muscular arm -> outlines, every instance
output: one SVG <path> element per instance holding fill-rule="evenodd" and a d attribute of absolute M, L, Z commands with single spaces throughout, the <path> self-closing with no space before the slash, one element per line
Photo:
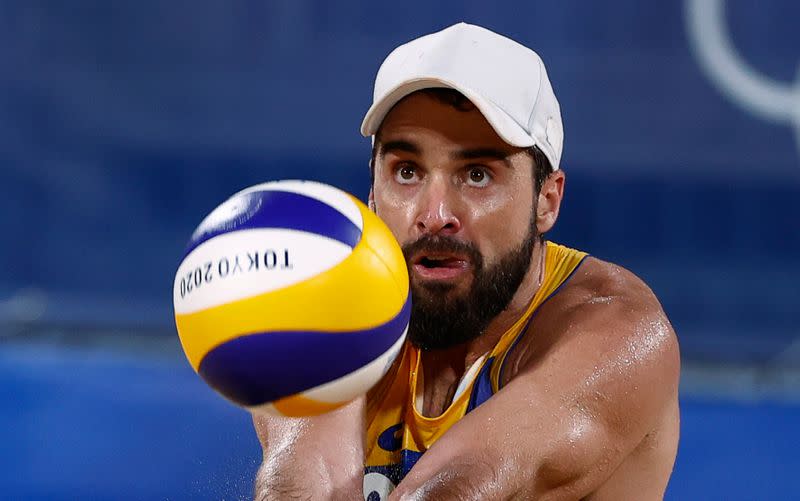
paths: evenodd
<path fill-rule="evenodd" d="M 537 320 L 537 342 L 524 346 L 515 377 L 497 394 L 458 422 L 424 455 L 394 492 L 391 499 L 508 499 L 577 500 L 594 492 L 653 429 L 664 412 L 676 400 L 679 366 L 677 341 L 667 320 L 649 289 L 636 280 L 625 291 L 592 301 L 590 296 L 567 298 L 559 305 L 550 305 Z"/>
<path fill-rule="evenodd" d="M 253 415 L 254 425 L 263 449 L 263 462 L 257 474 L 254 499 L 258 501 L 296 499 L 336 499 L 349 500 L 362 498 L 364 434 L 364 397 L 362 397 L 335 411 L 311 418 L 285 418 L 261 415 Z"/>

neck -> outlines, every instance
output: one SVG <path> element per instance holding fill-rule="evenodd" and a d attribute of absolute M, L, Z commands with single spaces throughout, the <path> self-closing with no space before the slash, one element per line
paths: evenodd
<path fill-rule="evenodd" d="M 475 361 L 494 347 L 503 335 L 526 311 L 543 280 L 546 245 L 538 242 L 534 247 L 531 263 L 519 287 L 506 308 L 490 322 L 483 334 L 468 342 L 445 349 L 421 352 L 421 361 L 425 375 L 425 415 L 438 415 L 428 414 L 429 410 L 442 412 L 449 404 L 458 382 L 465 372 Z"/>

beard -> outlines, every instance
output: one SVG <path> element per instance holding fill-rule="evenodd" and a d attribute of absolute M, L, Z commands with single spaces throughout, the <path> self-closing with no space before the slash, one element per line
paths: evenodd
<path fill-rule="evenodd" d="M 535 224 L 531 224 L 527 236 L 519 246 L 505 254 L 496 264 L 485 266 L 483 256 L 473 244 L 462 242 L 448 236 L 424 236 L 414 242 L 403 246 L 403 252 L 409 264 L 413 256 L 421 252 L 432 253 L 453 253 L 467 256 L 472 266 L 473 279 L 468 291 L 459 295 L 453 294 L 456 284 L 444 282 L 411 283 L 412 307 L 408 334 L 411 344 L 424 351 L 442 350 L 480 337 L 494 317 L 506 309 L 529 269 L 537 235 Z"/>

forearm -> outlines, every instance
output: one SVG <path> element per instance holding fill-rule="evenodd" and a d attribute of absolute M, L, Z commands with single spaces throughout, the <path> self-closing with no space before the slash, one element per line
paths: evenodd
<path fill-rule="evenodd" d="M 420 475 L 409 475 L 390 496 L 389 500 L 406 501 L 438 500 L 447 501 L 453 500 L 464 501 L 491 499 L 506 499 L 513 497 L 513 493 L 509 492 L 509 485 L 499 481 L 495 470 L 488 465 L 471 462 L 467 464 L 461 460 L 447 465 L 434 472 L 426 472 Z"/>
<path fill-rule="evenodd" d="M 318 480 L 305 482 L 300 481 L 301 477 L 285 471 L 282 473 L 281 469 L 269 464 L 265 462 L 259 469 L 256 477 L 254 501 L 266 501 L 287 499 L 308 500 L 313 499 L 319 495 L 315 490 L 310 488 L 311 485 L 322 485 Z"/>
<path fill-rule="evenodd" d="M 259 501 L 275 499 L 358 499 L 362 497 L 363 467 L 363 398 L 357 400 L 340 409 L 324 415 L 302 419 L 263 417 L 254 416 L 255 427 L 263 446 L 263 461 L 256 478 L 254 498 Z"/>
<path fill-rule="evenodd" d="M 344 468 L 338 468 L 334 471 L 326 465 L 320 463 L 291 461 L 265 461 L 260 468 L 256 478 L 254 500 L 259 501 L 284 500 L 288 499 L 297 500 L 315 500 L 319 499 L 340 500 L 348 500 L 359 499 L 362 495 L 362 487 L 363 471 L 361 467 L 355 466 L 348 471 Z"/>
<path fill-rule="evenodd" d="M 425 500 L 448 501 L 465 501 L 490 499 L 497 500 L 520 500 L 535 499 L 541 501 L 572 501 L 583 498 L 586 493 L 581 477 L 563 478 L 554 482 L 548 473 L 532 465 L 520 463 L 517 458 L 496 458 L 492 464 L 487 455 L 477 460 L 465 461 L 458 457 L 434 471 L 427 468 L 419 470 L 417 475 L 408 475 L 388 499 L 400 501 L 421 501 Z"/>
<path fill-rule="evenodd" d="M 607 463 L 603 448 L 593 447 L 591 443 L 597 431 L 592 424 L 576 414 L 549 424 L 535 414 L 529 418 L 536 426 L 514 420 L 524 415 L 525 409 L 510 407 L 507 412 L 499 413 L 493 412 L 489 403 L 503 402 L 498 394 L 495 401 L 484 404 L 456 424 L 419 460 L 393 493 L 393 500 L 465 500 L 477 499 L 561 501 L 581 499 L 606 477 L 594 465 Z M 581 431 L 580 437 L 575 433 L 576 429 Z M 512 434 L 505 430 L 516 430 Z"/>

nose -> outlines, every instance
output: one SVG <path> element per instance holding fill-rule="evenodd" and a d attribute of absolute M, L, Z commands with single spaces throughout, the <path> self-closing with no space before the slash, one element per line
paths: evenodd
<path fill-rule="evenodd" d="M 443 179 L 430 181 L 425 188 L 421 191 L 418 203 L 418 209 L 415 224 L 415 228 L 420 235 L 435 235 L 439 234 L 450 235 L 458 233 L 461 228 L 461 222 L 456 213 L 457 202 L 452 189 L 447 181 Z"/>

